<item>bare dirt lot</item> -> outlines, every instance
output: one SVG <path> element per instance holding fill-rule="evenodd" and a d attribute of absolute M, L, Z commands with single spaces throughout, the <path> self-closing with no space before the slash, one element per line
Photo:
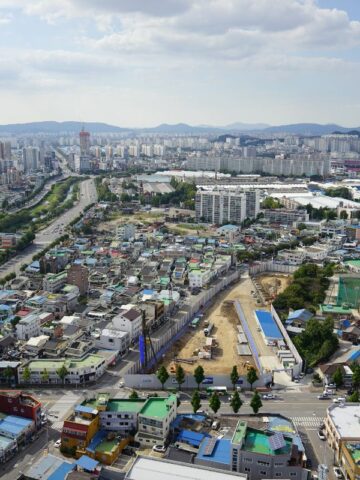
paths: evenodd
<path fill-rule="evenodd" d="M 239 298 L 243 281 L 242 281 L 229 291 L 219 295 L 213 305 L 202 319 L 196 330 L 189 328 L 189 332 L 184 335 L 174 346 L 166 356 L 164 362 L 165 366 L 168 367 L 173 363 L 175 356 L 179 359 L 191 359 L 195 361 L 191 364 L 179 362 L 187 373 L 192 373 L 197 365 L 201 364 L 204 368 L 206 373 L 219 374 L 229 374 L 233 365 L 237 365 L 239 374 L 247 373 L 246 362 L 254 366 L 253 360 L 251 356 L 239 356 L 236 348 L 238 331 L 236 326 L 240 324 L 234 307 L 231 302 Z M 216 340 L 216 346 L 213 350 L 212 359 L 197 359 L 197 351 L 203 348 L 207 338 L 203 332 L 206 321 L 215 324 L 210 336 Z"/>
<path fill-rule="evenodd" d="M 268 298 L 273 299 L 280 293 L 284 291 L 286 287 L 290 284 L 291 280 L 291 276 L 287 275 L 273 273 L 273 274 L 268 273 L 256 276 L 256 279 L 260 284 L 265 294 Z"/>

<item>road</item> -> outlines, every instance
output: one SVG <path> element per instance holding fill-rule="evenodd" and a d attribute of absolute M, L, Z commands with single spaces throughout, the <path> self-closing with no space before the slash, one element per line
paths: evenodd
<path fill-rule="evenodd" d="M 102 379 L 102 384 L 95 387 L 90 387 L 74 389 L 58 388 L 39 389 L 35 388 L 29 391 L 41 401 L 52 423 L 49 428 L 47 433 L 49 441 L 47 442 L 46 432 L 41 435 L 39 439 L 3 467 L 0 473 L 5 480 L 13 480 L 17 478 L 17 474 L 24 471 L 42 455 L 46 444 L 51 453 L 57 453 L 53 443 L 59 438 L 63 421 L 72 410 L 74 405 L 81 402 L 86 398 L 90 398 L 100 392 L 108 392 L 112 398 L 127 398 L 130 392 L 128 388 L 120 388 L 116 379 L 117 375 L 109 370 Z M 306 450 L 307 457 L 311 459 L 313 465 L 312 470 L 316 471 L 318 463 L 326 463 L 329 467 L 329 478 L 333 480 L 332 466 L 333 462 L 333 454 L 325 441 L 321 441 L 317 435 L 318 428 L 326 415 L 326 409 L 331 402 L 327 401 L 318 401 L 316 392 L 310 392 L 308 385 L 299 385 L 276 392 L 277 400 L 264 400 L 260 413 L 263 417 L 280 412 L 285 417 L 291 418 L 298 430 Z M 187 392 L 180 392 L 181 404 L 178 409 L 179 413 L 192 412 L 190 400 L 191 394 Z M 244 402 L 239 413 L 245 415 L 252 413 L 250 403 L 252 392 L 240 394 Z M 227 397 L 222 397 L 222 404 L 218 414 L 233 414 Z M 211 412 L 207 400 L 202 400 L 200 410 Z M 140 396 L 145 396 L 152 392 L 139 392 Z M 156 392 L 161 396 L 165 392 Z"/>
<path fill-rule="evenodd" d="M 80 215 L 86 206 L 97 201 L 97 194 L 94 181 L 92 178 L 82 182 L 80 185 L 80 200 L 74 207 L 67 211 L 42 230 L 37 233 L 33 244 L 28 247 L 15 257 L 12 258 L 0 267 L 0 276 L 3 277 L 11 273 L 19 274 L 21 265 L 31 263 L 33 256 L 55 240 L 64 234 L 66 228 L 70 222 Z"/>

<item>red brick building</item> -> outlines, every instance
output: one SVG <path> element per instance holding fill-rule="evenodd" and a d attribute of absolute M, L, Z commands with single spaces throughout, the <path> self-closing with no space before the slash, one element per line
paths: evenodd
<path fill-rule="evenodd" d="M 0 390 L 0 412 L 10 415 L 14 415 L 30 419 L 34 421 L 36 425 L 39 425 L 41 421 L 41 403 L 37 399 L 30 395 L 24 392 L 20 391 L 4 390 Z"/>

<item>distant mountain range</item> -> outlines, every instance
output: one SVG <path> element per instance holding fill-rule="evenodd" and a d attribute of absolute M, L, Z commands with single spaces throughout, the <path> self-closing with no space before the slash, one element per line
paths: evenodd
<path fill-rule="evenodd" d="M 91 133 L 142 133 L 184 134 L 237 134 L 241 133 L 266 134 L 293 134 L 315 136 L 334 133 L 343 133 L 360 131 L 360 127 L 347 128 L 334 124 L 303 123 L 286 125 L 272 126 L 262 123 L 250 124 L 238 122 L 223 126 L 219 126 L 203 125 L 195 126 L 183 123 L 173 124 L 162 124 L 158 126 L 150 128 L 128 128 L 111 125 L 105 123 L 68 121 L 64 122 L 44 121 L 19 124 L 0 125 L 0 135 L 23 135 L 43 133 L 50 134 L 72 134 L 77 133 L 83 128 Z"/>

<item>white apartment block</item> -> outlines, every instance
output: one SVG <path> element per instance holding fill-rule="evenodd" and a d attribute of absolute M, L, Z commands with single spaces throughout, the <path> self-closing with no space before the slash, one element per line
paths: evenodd
<path fill-rule="evenodd" d="M 208 284 L 213 276 L 213 271 L 209 269 L 202 270 L 198 269 L 193 269 L 195 270 L 190 271 L 188 275 L 189 287 L 192 288 L 197 287 L 201 288 Z"/>
<path fill-rule="evenodd" d="M 130 343 L 130 336 L 129 332 L 112 329 L 107 328 L 102 330 L 99 341 L 98 339 L 95 345 L 99 348 L 118 351 L 122 355 L 126 353 L 129 347 Z"/>
<path fill-rule="evenodd" d="M 196 195 L 195 201 L 196 215 L 196 220 L 199 221 L 204 220 L 204 221 L 220 225 L 224 223 L 240 223 L 246 219 L 246 197 L 244 192 L 240 192 L 220 191 L 216 190 L 212 191 L 203 191 L 199 190 Z"/>
<path fill-rule="evenodd" d="M 297 250 L 283 250 L 279 252 L 277 258 L 281 261 L 290 265 L 300 265 L 305 261 L 306 257 L 306 253 L 304 250 L 300 249 L 295 249 Z"/>
<path fill-rule="evenodd" d="M 133 308 L 121 310 L 119 314 L 115 316 L 112 320 L 113 325 L 116 330 L 120 330 L 129 333 L 130 338 L 130 342 L 134 341 L 138 338 L 141 333 L 142 329 L 142 316 L 141 312 Z"/>
<path fill-rule="evenodd" d="M 16 335 L 19 340 L 29 340 L 30 338 L 39 336 L 41 332 L 40 329 L 40 319 L 38 314 L 34 313 L 30 313 L 24 317 L 17 323 L 16 328 Z"/>

